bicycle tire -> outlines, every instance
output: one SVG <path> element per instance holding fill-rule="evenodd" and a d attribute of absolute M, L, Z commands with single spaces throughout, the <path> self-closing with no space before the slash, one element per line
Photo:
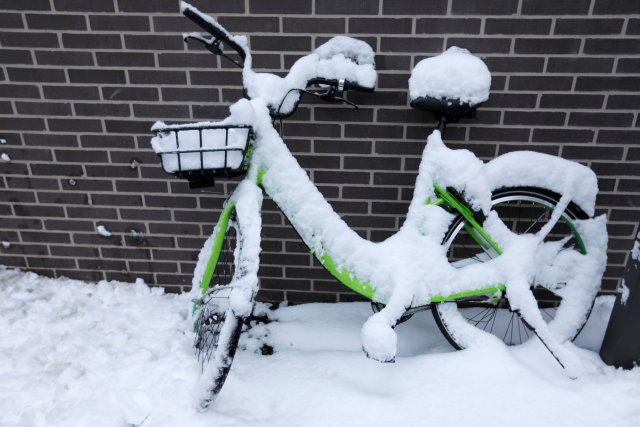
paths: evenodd
<path fill-rule="evenodd" d="M 194 348 L 198 359 L 201 365 L 201 377 L 199 381 L 198 409 L 206 410 L 219 394 L 227 378 L 234 358 L 245 318 L 235 315 L 229 306 L 229 297 L 232 289 L 230 285 L 236 277 L 236 262 L 242 250 L 242 238 L 234 212 L 231 217 L 214 271 L 206 292 L 196 303 L 194 329 L 195 333 Z M 206 262 L 206 257 L 201 257 L 199 262 Z"/>
<path fill-rule="evenodd" d="M 534 335 L 531 329 L 517 312 L 509 310 L 508 295 L 504 294 L 500 298 L 492 300 L 471 299 L 457 303 L 451 302 L 432 304 L 431 309 L 437 325 L 448 342 L 456 349 L 460 350 L 466 347 L 464 340 L 454 333 L 447 323 L 447 316 L 460 315 L 469 324 L 497 336 L 507 345 L 519 345 Z M 516 187 L 497 191 L 492 194 L 492 206 L 504 223 L 514 231 L 534 232 L 541 227 L 560 200 L 560 195 L 544 189 L 529 187 Z M 471 253 L 476 259 L 479 246 L 464 229 L 463 215 L 457 215 L 451 224 L 442 242 L 451 263 L 463 262 L 474 258 L 464 258 Z M 588 219 L 588 215 L 574 203 L 569 203 L 563 216 L 554 227 L 547 237 L 557 241 L 559 236 L 571 236 L 564 248 L 577 245 L 581 237 L 577 230 L 569 225 L 571 221 Z M 533 283 L 532 288 L 542 314 L 548 324 L 553 322 L 558 311 L 566 304 L 576 303 L 576 301 L 566 301 L 550 290 Z M 581 309 L 584 315 L 581 319 L 575 318 L 576 329 L 567 331 L 561 340 L 573 340 L 579 334 L 587 320 L 593 306 L 593 299 L 588 307 L 583 305 Z M 584 254 L 584 248 L 579 248 L 579 252 Z M 558 289 L 563 286 L 559 282 Z M 576 315 L 582 316 L 577 310 Z"/>

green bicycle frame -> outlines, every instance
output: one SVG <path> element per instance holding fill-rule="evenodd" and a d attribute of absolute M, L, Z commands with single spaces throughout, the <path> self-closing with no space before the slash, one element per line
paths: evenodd
<path fill-rule="evenodd" d="M 492 247 L 497 253 L 501 254 L 502 250 L 493 240 L 475 218 L 471 209 L 462 202 L 457 199 L 454 195 L 436 184 L 434 189 L 438 199 L 434 201 L 428 200 L 424 203 L 439 206 L 444 204 L 458 212 L 464 217 L 464 224 L 469 233 L 478 244 L 485 248 Z M 326 269 L 340 282 L 354 291 L 370 299 L 375 301 L 375 289 L 372 288 L 369 283 L 359 280 L 355 275 L 344 269 L 338 269 L 335 263 L 328 253 L 322 254 L 314 254 Z M 483 295 L 493 295 L 506 289 L 505 284 L 499 284 L 475 290 L 466 291 L 444 296 L 436 295 L 430 298 L 430 303 L 438 303 Z"/>
<path fill-rule="evenodd" d="M 206 293 L 209 288 L 213 275 L 222 247 L 228 228 L 231 216 L 235 207 L 234 201 L 229 201 L 225 207 L 224 207 L 214 231 L 214 240 L 209 258 L 204 271 L 200 285 L 202 295 L 206 294 Z"/>
<path fill-rule="evenodd" d="M 474 217 L 472 211 L 452 194 L 446 190 L 436 185 L 435 192 L 439 198 L 434 201 L 427 200 L 425 203 L 439 206 L 444 204 L 460 213 L 465 219 L 465 227 L 477 243 L 486 248 L 491 247 L 499 253 L 503 252 L 477 221 Z M 207 262 L 200 285 L 201 295 L 205 295 L 209 288 L 228 228 L 230 219 L 235 207 L 234 201 L 229 201 L 223 209 L 214 232 L 214 240 L 210 256 Z M 341 283 L 357 293 L 375 301 L 375 289 L 368 283 L 359 279 L 353 274 L 347 270 L 338 268 L 329 253 L 313 253 L 316 257 L 327 270 Z M 431 298 L 431 302 L 439 302 L 452 301 L 457 299 L 482 295 L 495 294 L 506 289 L 502 283 L 497 285 L 471 291 L 467 291 L 444 296 L 436 295 Z M 262 177 L 265 171 L 261 169 L 257 175 L 256 184 L 262 188 Z"/>
<path fill-rule="evenodd" d="M 465 229 L 478 245 L 485 249 L 493 249 L 500 255 L 503 251 L 485 230 L 475 217 L 473 211 L 463 202 L 458 199 L 455 195 L 435 183 L 434 188 L 437 200 L 426 199 L 425 204 L 440 206 L 444 205 L 462 215 Z M 236 204 L 230 200 L 224 207 L 214 231 L 214 240 L 210 256 L 207 262 L 200 286 L 202 295 L 206 294 L 214 272 L 228 228 L 230 220 Z M 361 280 L 348 270 L 339 268 L 328 253 L 317 253 L 311 251 L 325 268 L 341 283 L 355 292 L 375 302 L 375 290 L 368 282 Z M 460 292 L 447 295 L 437 295 L 431 296 L 429 303 L 439 303 L 480 296 L 495 295 L 506 290 L 505 284 L 499 283 L 484 288 Z M 262 180 L 265 170 L 259 169 L 256 179 L 256 184 L 265 190 L 262 184 Z M 579 244 L 583 253 L 587 253 L 583 243 L 579 238 Z M 575 226 L 568 221 L 569 226 L 575 235 Z"/>

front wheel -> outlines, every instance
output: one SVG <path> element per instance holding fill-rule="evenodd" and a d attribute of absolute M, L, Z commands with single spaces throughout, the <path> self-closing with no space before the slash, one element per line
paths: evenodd
<path fill-rule="evenodd" d="M 508 295 L 500 295 L 432 305 L 432 312 L 439 329 L 454 348 L 461 349 L 468 347 L 464 334 L 458 333 L 460 325 L 469 325 L 496 336 L 508 345 L 519 345 L 534 335 L 531 329 L 509 305 Z M 513 188 L 496 191 L 492 196 L 492 208 L 511 231 L 518 234 L 537 232 L 548 222 L 555 207 L 560 201 L 560 195 L 546 190 L 534 188 Z M 560 334 L 560 340 L 573 340 L 584 326 L 593 305 L 593 298 L 585 299 L 575 292 L 564 292 L 563 288 L 568 284 L 565 276 L 556 280 L 532 283 L 532 291 L 538 303 L 538 307 L 547 324 Z M 486 261 L 498 255 L 493 251 L 484 251 L 466 230 L 463 217 L 458 214 L 451 224 L 443 240 L 448 259 L 454 266 Z M 586 248 L 574 222 L 589 218 L 576 204 L 570 203 L 561 218 L 547 236 L 545 241 L 558 241 L 566 239 L 560 252 L 578 262 L 586 253 Z M 557 322 L 566 323 L 561 327 L 554 327 Z"/>
<path fill-rule="evenodd" d="M 195 338 L 194 346 L 196 354 L 201 365 L 202 372 L 198 388 L 198 409 L 203 410 L 208 408 L 222 388 L 229 372 L 238 344 L 241 333 L 244 317 L 236 315 L 230 306 L 230 297 L 233 290 L 233 282 L 239 279 L 240 275 L 236 268 L 242 249 L 243 240 L 233 211 L 231 215 L 221 246 L 211 245 L 214 252 L 219 250 L 219 255 L 210 281 L 202 292 L 202 296 L 195 302 L 194 312 L 195 320 L 194 324 Z M 208 260 L 210 256 L 201 256 L 199 263 Z M 215 235 L 211 238 L 215 241 Z"/>

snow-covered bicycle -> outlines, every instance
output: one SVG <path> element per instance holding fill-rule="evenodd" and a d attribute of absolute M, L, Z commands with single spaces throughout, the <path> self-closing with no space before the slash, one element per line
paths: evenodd
<path fill-rule="evenodd" d="M 182 13 L 212 35 L 207 38 L 197 33 L 184 34 L 185 41 L 197 40 L 213 53 L 224 56 L 242 68 L 245 98 L 230 106 L 230 116 L 222 121 L 180 125 L 154 124 L 152 144 L 166 172 L 188 180 L 192 188 L 212 185 L 216 176 L 245 176 L 225 204 L 217 225 L 200 253 L 193 279 L 195 346 L 203 368 L 198 394 L 198 406 L 205 410 L 218 394 L 228 374 L 245 319 L 251 315 L 258 286 L 262 192 L 273 199 L 323 266 L 344 285 L 372 300 L 376 311 L 362 327 L 363 348 L 368 357 L 381 361 L 394 361 L 397 339 L 393 327 L 417 311 L 431 309 L 441 332 L 454 347 L 461 349 L 493 336 L 512 346 L 536 335 L 572 377 L 577 375 L 581 365 L 567 343 L 578 334 L 588 318 L 606 263 L 607 236 L 604 216 L 593 218 L 597 186 L 596 175 L 585 166 L 556 157 L 527 151 L 508 153 L 485 164 L 467 150 L 451 150 L 441 141 L 447 124 L 473 114 L 476 108 L 488 98 L 491 76 L 484 62 L 464 49 L 452 48 L 438 56 L 420 61 L 413 70 L 409 82 L 411 107 L 433 112 L 440 123 L 427 139 L 406 220 L 395 235 L 377 244 L 361 238 L 337 215 L 293 157 L 274 126 L 275 121 L 292 115 L 305 93 L 330 102 L 352 103 L 342 97 L 347 90 L 373 91 L 377 80 L 372 49 L 362 41 L 339 35 L 298 60 L 285 77 L 254 72 L 246 37 L 231 35 L 212 18 L 183 2 Z M 223 49 L 230 48 L 238 55 L 228 56 Z"/>

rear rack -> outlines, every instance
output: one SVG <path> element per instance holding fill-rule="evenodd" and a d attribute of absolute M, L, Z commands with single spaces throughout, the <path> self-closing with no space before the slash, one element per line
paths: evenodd
<path fill-rule="evenodd" d="M 219 176 L 230 177 L 242 176 L 246 173 L 247 165 L 245 160 L 249 146 L 249 142 L 253 137 L 253 128 L 248 125 L 226 125 L 203 123 L 203 124 L 167 126 L 153 129 L 152 145 L 159 157 L 165 173 L 188 180 L 190 188 L 196 188 L 214 185 L 214 178 Z"/>

